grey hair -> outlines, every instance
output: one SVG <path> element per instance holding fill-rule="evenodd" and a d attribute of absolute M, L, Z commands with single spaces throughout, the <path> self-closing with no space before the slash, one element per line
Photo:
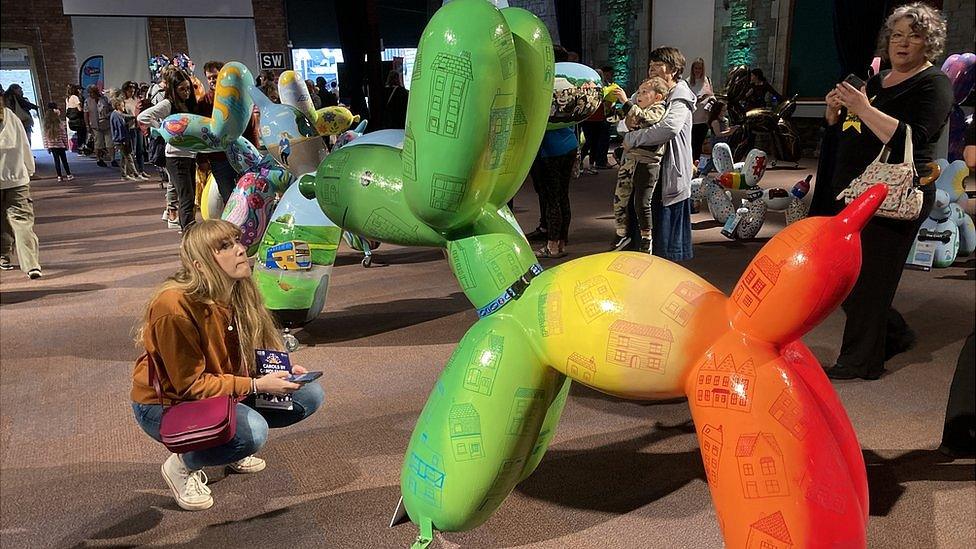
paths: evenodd
<path fill-rule="evenodd" d="M 907 18 L 913 31 L 923 35 L 925 39 L 924 48 L 924 54 L 927 60 L 933 63 L 940 58 L 945 48 L 946 34 L 946 23 L 940 10 L 934 8 L 922 2 L 914 2 L 897 7 L 886 20 L 878 40 L 878 54 L 886 61 L 890 61 L 888 54 L 888 47 L 893 27 L 899 20 Z"/>

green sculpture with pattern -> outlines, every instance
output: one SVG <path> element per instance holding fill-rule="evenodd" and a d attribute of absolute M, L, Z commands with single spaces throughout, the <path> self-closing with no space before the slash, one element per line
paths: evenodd
<path fill-rule="evenodd" d="M 554 67 L 552 43 L 544 23 L 525 9 L 507 7 L 499 9 L 486 0 L 457 0 L 443 6 L 424 29 L 414 66 L 405 130 L 383 130 L 364 135 L 325 158 L 314 175 L 302 176 L 299 187 L 304 197 L 315 198 L 327 216 L 345 230 L 384 242 L 405 245 L 444 247 L 460 287 L 484 318 L 519 296 L 542 270 L 507 204 L 524 182 L 546 129 L 552 98 Z M 450 416 L 471 442 L 465 453 L 442 457 L 425 450 L 435 432 L 426 430 L 422 416 L 407 452 L 400 486 L 409 517 L 422 528 L 421 545 L 431 539 L 432 516 L 444 517 L 442 510 L 469 506 L 468 495 L 458 490 L 446 502 L 435 488 L 450 465 L 439 460 L 444 457 L 462 461 L 478 456 L 477 425 L 493 413 L 501 423 L 508 419 L 512 403 L 528 404 L 527 414 L 543 410 L 542 417 L 523 418 L 533 424 L 524 436 L 512 437 L 511 444 L 526 448 L 527 459 L 509 473 L 520 479 L 531 473 L 544 453 L 560 415 L 571 382 L 557 371 L 527 371 L 506 396 L 485 373 L 466 380 L 474 395 L 505 399 L 496 410 L 475 410 L 471 403 L 456 402 Z M 485 519 L 507 494 L 498 494 L 495 504 L 476 514 Z M 457 529 L 457 523 L 446 517 L 436 523 L 438 528 Z M 498 471 L 485 469 L 482 474 L 493 478 Z M 503 456 L 515 448 L 498 449 Z M 440 381 L 434 392 L 443 390 Z"/>

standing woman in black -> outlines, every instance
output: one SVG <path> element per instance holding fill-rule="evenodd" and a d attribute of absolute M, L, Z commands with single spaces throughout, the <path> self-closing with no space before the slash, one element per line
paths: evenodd
<path fill-rule="evenodd" d="M 946 26 L 939 11 L 921 2 L 897 7 L 886 21 L 879 39 L 879 52 L 893 67 L 874 76 L 860 91 L 843 81 L 826 96 L 828 131 L 837 132 L 837 155 L 832 179 L 817 184 L 816 193 L 829 193 L 831 199 L 864 171 L 885 144 L 891 148 L 890 163 L 903 161 L 906 128 L 911 127 L 915 167 L 924 177 L 951 108 L 953 96 L 949 79 L 931 63 L 941 56 L 945 44 Z M 921 216 L 916 220 L 904 221 L 874 217 L 862 232 L 862 266 L 858 281 L 842 306 L 847 316 L 841 350 L 835 366 L 826 373 L 833 379 L 877 379 L 883 374 L 885 360 L 912 347 L 916 337 L 902 317 L 891 305 L 912 243 L 934 200 L 935 189 L 930 185 L 923 187 L 924 199 Z M 821 195 L 814 203 L 828 205 L 815 215 L 833 215 L 843 207 L 843 202 L 832 201 Z"/>

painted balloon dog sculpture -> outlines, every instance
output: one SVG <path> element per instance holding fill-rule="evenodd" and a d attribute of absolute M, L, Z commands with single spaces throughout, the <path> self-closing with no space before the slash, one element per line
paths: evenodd
<path fill-rule="evenodd" d="M 781 188 L 763 189 L 758 185 L 766 170 L 766 154 L 758 149 L 752 149 L 743 162 L 733 164 L 731 149 L 726 143 L 718 143 L 713 147 L 712 158 L 715 168 L 715 175 L 710 174 L 692 181 L 692 199 L 706 204 L 714 219 L 725 226 L 721 233 L 729 238 L 749 239 L 756 236 L 764 224 L 768 211 L 784 211 L 787 225 L 807 216 L 808 207 L 803 200 L 809 189 L 810 176 L 799 182 L 789 191 Z M 735 205 L 740 200 L 733 193 L 744 194 L 739 207 Z"/>
<path fill-rule="evenodd" d="M 929 178 L 935 175 L 936 197 L 928 218 L 923 221 L 914 245 L 916 249 L 923 242 L 934 242 L 933 266 L 941 268 L 948 267 L 953 264 L 958 256 L 970 256 L 976 249 L 976 228 L 972 218 L 962 207 L 969 198 L 964 189 L 963 182 L 970 170 L 961 159 L 950 163 L 943 159 L 938 159 L 935 164 L 937 168 Z M 915 257 L 915 249 L 908 256 Z"/>
<path fill-rule="evenodd" d="M 201 152 L 224 151 L 241 176 L 220 217 L 241 227 L 242 241 L 250 255 L 258 253 L 254 276 L 266 304 L 276 315 L 284 328 L 285 344 L 291 351 L 299 345 L 289 330 L 303 325 L 319 315 L 324 306 L 341 230 L 313 203 L 290 188 L 295 176 L 315 169 L 327 152 L 321 136 L 339 134 L 359 119 L 342 106 L 314 110 L 304 83 L 291 71 L 285 71 L 278 80 L 279 94 L 285 104 L 275 105 L 257 90 L 247 68 L 238 63 L 227 63 L 218 75 L 213 116 L 173 115 L 164 120 L 159 132 L 172 145 Z M 260 136 L 272 154 L 262 157 L 256 148 L 242 136 L 255 102 L 261 110 Z M 361 133 L 366 124 L 363 120 L 356 129 L 344 132 L 336 146 L 346 144 Z M 220 200 L 212 191 L 204 200 L 210 215 L 220 207 L 212 203 Z M 275 207 L 277 195 L 283 196 Z"/>
<path fill-rule="evenodd" d="M 798 338 L 836 307 L 854 283 L 859 267 L 859 231 L 884 197 L 885 187 L 874 189 L 836 218 L 813 218 L 788 227 L 762 249 L 729 299 L 705 281 L 676 265 L 641 254 L 603 254 L 579 259 L 542 273 L 504 204 L 521 183 L 539 143 L 551 97 L 551 51 L 545 27 L 527 11 L 511 8 L 497 10 L 485 1 L 459 0 L 439 9 L 423 34 L 412 86 L 405 133 L 376 132 L 325 158 L 315 177 L 303 177 L 299 188 L 342 226 L 371 237 L 402 244 L 447 246 L 450 264 L 481 318 L 462 340 L 434 388 L 412 436 L 401 473 L 401 490 L 408 515 L 421 529 L 418 545 L 429 543 L 434 530 L 466 530 L 484 522 L 518 482 L 532 472 L 544 454 L 565 402 L 570 377 L 612 394 L 643 400 L 689 394 L 706 455 L 710 484 L 729 547 L 746 546 L 752 527 L 768 522 L 789 532 L 796 545 L 864 546 L 867 498 L 864 464 L 851 425 L 815 359 Z M 442 90 L 452 88 L 450 109 Z"/>

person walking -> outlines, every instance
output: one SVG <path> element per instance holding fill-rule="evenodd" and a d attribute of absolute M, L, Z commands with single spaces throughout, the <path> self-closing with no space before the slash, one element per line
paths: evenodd
<path fill-rule="evenodd" d="M 87 139 L 88 135 L 87 130 L 81 97 L 82 93 L 80 86 L 73 84 L 66 85 L 65 114 L 67 121 L 68 129 L 75 132 L 75 139 L 76 145 L 74 152 L 84 157 L 87 152 Z"/>
<path fill-rule="evenodd" d="M 875 75 L 860 90 L 843 81 L 826 95 L 826 132 L 832 132 L 837 143 L 831 179 L 816 182 L 810 215 L 834 215 L 844 207 L 844 202 L 835 200 L 836 196 L 867 168 L 884 146 L 889 146 L 891 160 L 904 162 L 906 136 L 910 127 L 916 169 L 924 176 L 936 153 L 936 146 L 953 104 L 953 91 L 947 76 L 932 63 L 941 58 L 946 38 L 946 25 L 940 12 L 924 3 L 918 2 L 896 8 L 885 22 L 879 37 L 879 49 L 892 68 Z M 914 346 L 916 337 L 902 316 L 892 305 L 908 254 L 923 220 L 927 218 L 935 197 L 935 185 L 922 186 L 923 204 L 919 216 L 911 221 L 873 217 L 861 232 L 862 264 L 858 280 L 841 306 L 847 316 L 839 355 L 835 366 L 826 371 L 831 379 L 878 379 L 885 371 L 885 361 Z"/>
<path fill-rule="evenodd" d="M 24 97 L 23 89 L 20 85 L 15 83 L 10 85 L 4 93 L 5 103 L 7 106 L 21 122 L 25 130 L 27 136 L 28 144 L 30 144 L 33 131 L 34 120 L 29 111 L 33 110 L 39 113 L 39 107 Z"/>
<path fill-rule="evenodd" d="M 19 118 L 5 104 L 5 98 L 0 95 L 0 270 L 12 270 L 11 254 L 15 247 L 20 268 L 31 280 L 41 278 L 42 274 L 38 250 L 38 239 L 33 229 L 34 221 L 33 204 L 30 193 L 30 177 L 35 173 L 35 164 L 26 132 Z"/>
<path fill-rule="evenodd" d="M 66 154 L 69 145 L 64 115 L 57 108 L 57 103 L 52 102 L 47 105 L 42 121 L 44 146 L 53 157 L 58 181 L 73 180 L 74 176 L 71 173 Z"/>
<path fill-rule="evenodd" d="M 705 63 L 703 58 L 699 57 L 691 64 L 691 74 L 687 80 L 690 89 L 696 96 L 696 108 L 693 114 L 692 135 L 692 157 L 697 158 L 701 156 L 704 142 L 707 136 L 709 128 L 709 113 L 708 106 L 714 99 L 714 92 L 709 78 L 705 73 Z"/>

